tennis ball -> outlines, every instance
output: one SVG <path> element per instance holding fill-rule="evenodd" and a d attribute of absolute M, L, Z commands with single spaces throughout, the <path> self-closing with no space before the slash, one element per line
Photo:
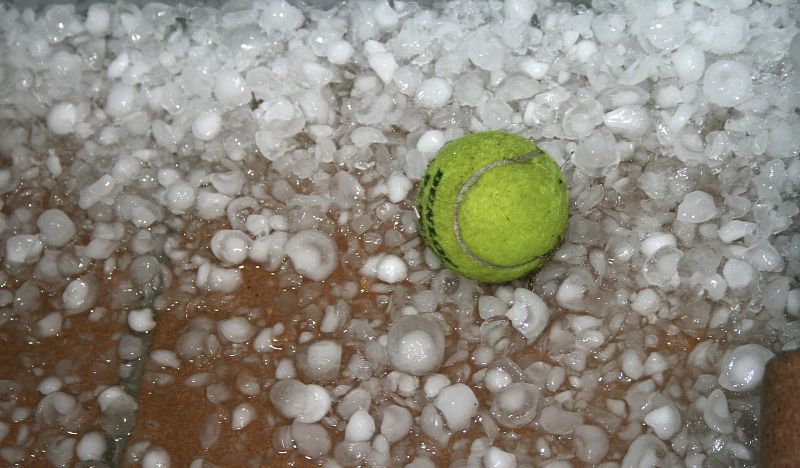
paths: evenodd
<path fill-rule="evenodd" d="M 542 265 L 560 243 L 566 230 L 568 215 L 568 193 L 562 172 L 554 160 L 528 138 L 506 132 L 490 131 L 470 134 L 457 139 L 444 146 L 429 165 L 421 181 L 417 198 L 417 207 L 421 236 L 445 266 L 466 277 L 488 283 L 504 282 L 524 276 Z"/>

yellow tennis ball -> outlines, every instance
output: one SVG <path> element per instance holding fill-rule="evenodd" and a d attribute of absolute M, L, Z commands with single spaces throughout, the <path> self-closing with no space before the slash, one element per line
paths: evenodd
<path fill-rule="evenodd" d="M 569 202 L 564 176 L 555 161 L 530 139 L 506 132 L 493 131 L 470 134 L 457 139 L 444 146 L 429 165 L 421 181 L 416 200 L 421 236 L 445 266 L 468 278 L 491 283 L 504 282 L 524 276 L 542 265 L 561 242 L 567 226 Z"/>

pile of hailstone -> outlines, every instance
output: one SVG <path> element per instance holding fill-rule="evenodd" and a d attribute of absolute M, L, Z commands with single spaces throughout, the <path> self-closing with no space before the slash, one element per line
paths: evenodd
<path fill-rule="evenodd" d="M 36 11 L 0 5 L 0 174 L 2 255 L 0 332 L 12 322 L 24 323 L 33 338 L 45 344 L 68 329 L 72 317 L 111 302 L 128 329 L 118 340 L 121 360 L 146 356 L 164 374 L 196 365 L 198 377 L 174 384 L 199 388 L 223 418 L 212 418 L 199 433 L 204 449 L 213 447 L 221 431 L 247 431 L 255 420 L 269 428 L 274 448 L 329 466 L 434 466 L 453 461 L 476 467 L 550 466 L 754 466 L 758 457 L 758 392 L 765 363 L 774 353 L 800 344 L 800 240 L 797 197 L 800 186 L 800 44 L 798 3 L 781 0 L 595 0 L 591 9 L 545 0 L 451 1 L 428 8 L 412 2 L 358 0 L 320 9 L 293 6 L 283 0 L 231 0 L 218 8 L 99 2 L 82 11 L 63 4 Z M 481 285 L 446 271 L 418 237 L 414 210 L 415 184 L 438 149 L 461 134 L 499 128 L 535 138 L 565 169 L 572 203 L 567 240 L 534 278 L 497 286 Z M 108 437 L 128 436 L 138 401 L 125 385 L 102 386 L 78 396 L 56 376 L 38 375 L 37 418 L 21 433 L 26 418 L 10 399 L 0 407 L 0 457 L 8 464 L 26 459 L 39 433 L 55 437 L 43 456 L 55 466 L 109 457 Z M 275 276 L 274 297 L 292 297 L 294 314 L 273 318 L 234 308 L 222 321 L 198 316 L 187 322 L 173 349 L 146 349 L 145 337 L 157 332 L 168 300 L 136 301 L 147 290 L 235 300 L 254 266 Z M 222 356 L 271 356 L 262 376 L 226 383 L 207 371 Z M 148 467 L 204 462 L 202 452 L 185 461 L 162 440 L 151 440 L 128 447 L 127 460 Z M 99 407 L 103 432 L 64 422 Z"/>

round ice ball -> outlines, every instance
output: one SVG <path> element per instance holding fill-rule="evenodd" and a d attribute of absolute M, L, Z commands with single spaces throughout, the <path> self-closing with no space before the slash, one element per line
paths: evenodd
<path fill-rule="evenodd" d="M 405 316 L 394 323 L 389 330 L 387 347 L 390 363 L 394 369 L 416 375 L 423 375 L 439 368 L 444 358 L 444 336 L 440 326 L 434 320 L 421 316 Z"/>

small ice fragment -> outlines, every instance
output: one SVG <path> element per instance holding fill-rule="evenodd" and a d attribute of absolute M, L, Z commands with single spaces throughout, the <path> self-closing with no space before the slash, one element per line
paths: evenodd
<path fill-rule="evenodd" d="M 232 430 L 237 431 L 243 429 L 255 420 L 258 415 L 254 406 L 248 403 L 242 403 L 233 408 L 231 420 Z"/>
<path fill-rule="evenodd" d="M 526 57 L 520 61 L 519 66 L 520 70 L 522 71 L 532 78 L 538 80 L 543 79 L 546 75 L 549 68 L 548 64 L 537 60 L 531 57 Z"/>
<path fill-rule="evenodd" d="M 756 272 L 754 268 L 747 262 L 736 258 L 732 258 L 727 261 L 723 267 L 723 277 L 731 289 L 740 289 L 745 288 L 751 284 L 755 280 Z"/>
<path fill-rule="evenodd" d="M 681 429 L 682 425 L 680 413 L 677 408 L 670 404 L 668 404 L 649 412 L 644 418 L 644 421 L 654 432 L 661 440 L 668 440 L 673 436 Z"/>
<path fill-rule="evenodd" d="M 419 106 L 430 109 L 434 109 L 442 107 L 448 102 L 452 94 L 452 89 L 449 83 L 443 78 L 434 77 L 423 81 L 417 90 L 415 97 L 415 103 Z"/>
<path fill-rule="evenodd" d="M 504 17 L 506 21 L 512 24 L 528 24 L 536 11 L 538 7 L 536 0 L 505 0 L 503 8 L 504 12 Z"/>
<path fill-rule="evenodd" d="M 405 280 L 408 276 L 408 268 L 403 259 L 395 255 L 388 254 L 381 257 L 376 268 L 376 275 L 379 280 L 392 284 Z"/>
<path fill-rule="evenodd" d="M 760 241 L 750 246 L 745 253 L 745 257 L 758 271 L 779 272 L 783 270 L 785 265 L 783 258 L 777 250 L 768 241 Z"/>
<path fill-rule="evenodd" d="M 223 320 L 218 323 L 218 331 L 225 339 L 233 343 L 245 343 L 254 335 L 255 329 L 245 317 L 237 316 Z"/>
<path fill-rule="evenodd" d="M 548 307 L 541 298 L 530 290 L 522 288 L 517 288 L 514 292 L 514 301 L 512 306 L 505 314 L 509 319 L 513 327 L 520 333 L 527 338 L 528 343 L 535 341 L 548 325 L 550 315 Z"/>
<path fill-rule="evenodd" d="M 394 322 L 390 327 L 387 342 L 387 348 L 389 360 L 394 369 L 416 375 L 423 375 L 438 369 L 444 358 L 444 336 L 441 328 L 438 323 L 424 316 L 415 315 L 413 316 L 405 316 Z"/>
<path fill-rule="evenodd" d="M 371 415 L 364 409 L 359 409 L 351 415 L 345 429 L 345 440 L 355 442 L 369 441 L 372 437 L 375 431 L 375 422 Z"/>
<path fill-rule="evenodd" d="M 510 374 L 500 367 L 494 367 L 487 371 L 484 377 L 484 384 L 490 392 L 494 393 L 511 384 L 513 380 Z"/>
<path fill-rule="evenodd" d="M 148 332 L 154 329 L 156 325 L 156 323 L 154 319 L 153 310 L 149 308 L 138 309 L 130 310 L 127 315 L 127 321 L 131 330 L 138 332 Z"/>
<path fill-rule="evenodd" d="M 37 389 L 41 394 L 46 395 L 58 391 L 62 388 L 63 384 L 62 380 L 56 376 L 50 376 L 43 379 L 38 385 Z"/>
<path fill-rule="evenodd" d="M 620 357 L 621 367 L 624 374 L 634 380 L 638 380 L 644 373 L 644 368 L 642 354 L 640 351 L 628 348 L 624 351 Z"/>
<path fill-rule="evenodd" d="M 381 130 L 373 127 L 358 127 L 351 132 L 350 137 L 354 145 L 360 148 L 365 148 L 374 143 L 386 143 L 388 140 Z"/>
<path fill-rule="evenodd" d="M 125 71 L 127 70 L 131 63 L 130 61 L 130 57 L 127 51 L 124 51 L 115 58 L 110 63 L 107 68 L 106 76 L 111 79 L 116 79 L 122 77 Z"/>
<path fill-rule="evenodd" d="M 285 244 L 285 252 L 291 260 L 296 271 L 301 275 L 315 281 L 321 281 L 325 279 L 333 272 L 337 265 L 337 248 L 333 239 L 325 233 L 315 230 L 303 230 L 293 235 Z"/>
<path fill-rule="evenodd" d="M 645 257 L 650 257 L 663 247 L 675 247 L 677 244 L 677 239 L 674 234 L 661 232 L 656 232 L 651 234 L 641 242 L 640 248 L 642 253 Z"/>
<path fill-rule="evenodd" d="M 739 62 L 728 60 L 720 60 L 709 66 L 705 73 L 703 88 L 706 98 L 712 103 L 722 107 L 733 107 L 750 99 L 753 94 L 751 71 L 747 65 Z"/>
<path fill-rule="evenodd" d="M 707 425 L 713 430 L 721 434 L 728 434 L 734 432 L 734 427 L 733 420 L 730 414 L 726 396 L 721 389 L 715 389 L 708 396 L 703 407 L 703 417 Z"/>
<path fill-rule="evenodd" d="M 300 454 L 313 460 L 324 456 L 331 450 L 331 443 L 330 436 L 327 429 L 318 423 L 310 424 L 294 421 L 291 426 L 291 436 Z"/>
<path fill-rule="evenodd" d="M 483 457 L 483 464 L 484 468 L 515 468 L 517 464 L 516 456 L 512 453 L 506 452 L 496 447 L 492 446 L 486 452 Z"/>
<path fill-rule="evenodd" d="M 592 20 L 591 27 L 596 37 L 600 42 L 613 45 L 620 41 L 624 33 L 626 26 L 626 20 L 624 16 L 614 13 L 606 13 L 595 16 Z"/>
<path fill-rule="evenodd" d="M 442 374 L 430 374 L 426 379 L 423 388 L 426 398 L 430 400 L 434 399 L 442 389 L 451 384 L 450 379 L 446 376 Z"/>
<path fill-rule="evenodd" d="M 719 384 L 724 388 L 731 391 L 743 392 L 753 390 L 759 386 L 764 376 L 764 369 L 768 360 L 775 356 L 771 351 L 758 344 L 746 344 L 740 346 L 729 352 L 722 358 L 722 370 L 719 377 Z"/>
<path fill-rule="evenodd" d="M 694 191 L 685 195 L 682 201 L 678 206 L 677 218 L 679 221 L 696 224 L 703 223 L 715 217 L 717 210 L 713 197 L 707 193 L 702 191 Z"/>
<path fill-rule="evenodd" d="M 39 235 L 19 234 L 10 237 L 6 240 L 5 257 L 7 262 L 11 264 L 20 264 L 33 262 L 41 256 L 43 249 L 43 245 Z"/>
<path fill-rule="evenodd" d="M 462 431 L 468 427 L 478 411 L 478 401 L 470 387 L 462 383 L 457 383 L 444 388 L 440 391 L 433 404 L 437 408 L 441 411 L 449 428 L 454 431 Z"/>
<path fill-rule="evenodd" d="M 47 116 L 47 124 L 49 129 L 56 135 L 65 135 L 73 132 L 78 123 L 78 110 L 76 105 L 70 102 L 61 102 L 52 106 Z"/>
<path fill-rule="evenodd" d="M 51 312 L 36 322 L 35 327 L 35 331 L 38 336 L 43 338 L 55 336 L 59 334 L 62 328 L 63 322 L 63 315 L 59 312 Z"/>
<path fill-rule="evenodd" d="M 167 207 L 173 214 L 184 214 L 188 210 L 194 206 L 196 195 L 196 191 L 189 183 L 182 181 L 178 181 L 168 186 L 164 196 Z"/>

